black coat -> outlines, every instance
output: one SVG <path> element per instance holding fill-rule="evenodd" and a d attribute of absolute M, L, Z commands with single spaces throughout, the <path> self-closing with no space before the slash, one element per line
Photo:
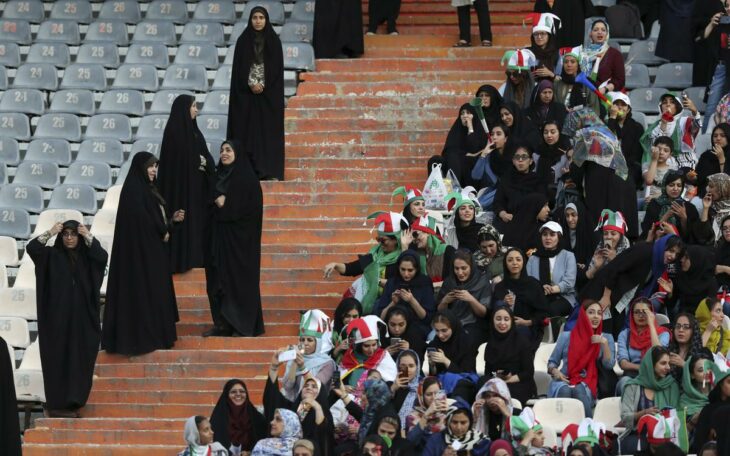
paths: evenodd
<path fill-rule="evenodd" d="M 637 189 L 643 187 L 643 182 L 641 166 L 643 151 L 641 146 L 640 139 L 644 132 L 644 127 L 629 115 L 625 120 L 622 127 L 616 119 L 607 119 L 607 126 L 617 137 L 621 143 L 621 149 L 627 163 L 629 170 L 629 178 L 634 184 Z"/>
<path fill-rule="evenodd" d="M 707 38 L 703 37 L 705 29 L 712 17 L 717 13 L 724 11 L 723 2 L 719 0 L 701 0 L 694 2 L 694 9 L 692 17 L 692 34 L 694 41 L 693 86 L 709 86 L 719 59 L 720 43 L 720 33 L 716 26 Z"/>
<path fill-rule="evenodd" d="M 556 35 L 558 39 L 558 48 L 569 47 L 574 47 L 583 44 L 585 37 L 585 19 L 594 15 L 593 3 L 589 0 L 555 0 L 551 9 L 546 0 L 537 0 L 534 7 L 535 12 L 543 13 L 548 12 L 557 15 L 561 20 L 561 27 L 557 30 Z"/>
<path fill-rule="evenodd" d="M 4 456 L 21 456 L 22 453 L 18 410 L 12 364 L 16 361 L 10 359 L 7 344 L 4 339 L 0 336 L 0 453 Z"/>
<path fill-rule="evenodd" d="M 334 58 L 341 54 L 351 57 L 358 57 L 364 53 L 364 44 L 362 14 L 362 0 L 317 0 L 315 6 L 313 40 L 313 45 L 316 58 Z"/>

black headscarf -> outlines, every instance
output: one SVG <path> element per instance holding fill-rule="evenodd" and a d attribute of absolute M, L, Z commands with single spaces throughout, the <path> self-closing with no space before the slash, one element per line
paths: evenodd
<path fill-rule="evenodd" d="M 436 299 L 439 303 L 448 292 L 455 290 L 463 290 L 467 291 L 477 300 L 484 304 L 488 309 L 491 295 L 491 285 L 487 273 L 480 269 L 474 260 L 474 256 L 470 255 L 470 275 L 463 283 L 457 280 L 455 273 L 445 279 Z M 470 304 L 461 300 L 456 300 L 449 304 L 449 310 L 450 314 L 460 319 L 460 321 L 467 321 L 463 324 L 468 324 L 468 320 L 473 320 L 474 314 Z"/>
<path fill-rule="evenodd" d="M 456 235 L 459 243 L 459 248 L 467 249 L 471 252 L 475 252 L 479 249 L 478 240 L 478 232 L 483 226 L 483 224 L 476 222 L 476 209 L 474 218 L 465 226 L 461 224 L 461 220 L 457 210 L 454 215 L 455 218 L 454 223 Z"/>
<path fill-rule="evenodd" d="M 549 178 L 549 182 L 554 182 L 554 176 L 550 168 L 558 163 L 562 158 L 572 147 L 570 139 L 561 133 L 557 142 L 551 145 L 546 142 L 544 138 L 544 130 L 547 125 L 557 125 L 559 132 L 562 128 L 562 123 L 554 119 L 543 124 L 540 128 L 540 134 L 541 140 L 536 152 L 539 156 L 537 168 L 537 173 L 545 179 Z"/>
<path fill-rule="evenodd" d="M 528 49 L 532 51 L 536 58 L 540 66 L 544 67 L 554 73 L 559 57 L 559 50 L 556 37 L 552 34 L 548 32 L 548 41 L 544 49 L 539 46 L 535 43 L 534 36 L 530 35 L 531 45 Z"/>
<path fill-rule="evenodd" d="M 482 107 L 485 117 L 485 119 L 490 129 L 501 122 L 499 109 L 503 102 L 503 97 L 496 88 L 491 85 L 486 84 L 479 87 L 476 92 L 476 96 L 478 97 L 480 93 L 488 93 L 490 97 L 490 106 L 487 108 Z"/>
<path fill-rule="evenodd" d="M 489 334 L 487 345 L 489 347 L 488 354 L 485 350 L 485 357 L 491 365 L 497 366 L 514 363 L 519 357 L 523 341 L 517 332 L 514 321 L 514 313 L 508 306 L 502 305 L 497 305 L 491 313 L 490 311 Z M 494 324 L 494 314 L 500 310 L 505 310 L 510 316 L 512 320 L 512 324 L 508 332 L 504 333 L 500 333 L 496 328 Z"/>
<path fill-rule="evenodd" d="M 251 451 L 259 439 L 266 438 L 267 424 L 263 416 L 251 402 L 250 393 L 245 383 L 238 379 L 230 379 L 225 385 L 210 418 L 211 427 L 215 433 L 215 440 L 228 449 L 232 444 L 241 445 L 242 451 Z M 230 390 L 237 384 L 242 385 L 247 394 L 246 402 L 241 407 L 236 407 L 229 399 Z"/>
<path fill-rule="evenodd" d="M 573 235 L 567 223 L 565 213 L 567 207 L 561 207 L 556 209 L 555 213 L 560 224 L 563 229 L 564 234 L 561 240 L 563 248 L 574 253 L 577 263 L 587 265 L 589 264 L 594 252 L 595 244 L 593 227 L 588 218 L 587 211 L 584 204 L 580 201 L 572 202 L 578 215 L 578 221 L 575 230 L 575 246 L 571 245 Z"/>
<path fill-rule="evenodd" d="M 524 82 L 523 95 L 523 100 L 521 104 L 516 100 L 517 87 L 512 82 L 510 77 L 506 77 L 503 100 L 507 103 L 514 103 L 521 109 L 529 108 L 530 102 L 530 96 L 534 87 L 535 83 L 530 74 L 528 72 L 525 76 L 521 77 Z"/>
<path fill-rule="evenodd" d="M 434 319 L 438 316 L 443 316 L 449 321 L 449 325 L 452 330 L 452 336 L 446 341 L 442 341 L 436 336 L 428 343 L 428 347 L 442 350 L 444 354 L 452 363 L 448 370 L 452 372 L 475 372 L 475 352 L 469 336 L 463 329 L 459 319 L 450 311 L 439 311 L 434 315 Z M 441 373 L 445 370 L 442 365 L 437 365 L 439 368 L 438 372 Z"/>
<path fill-rule="evenodd" d="M 590 93 L 584 85 L 576 82 L 576 79 L 582 71 L 580 62 L 578 62 L 577 69 L 577 73 L 574 75 L 568 75 L 564 69 L 564 62 L 561 74 L 561 79 L 563 83 L 573 86 L 567 106 L 570 108 L 578 106 L 591 106 Z"/>
<path fill-rule="evenodd" d="M 516 102 L 511 101 L 507 101 L 500 106 L 500 110 L 504 108 L 512 114 L 513 119 L 513 123 L 510 127 L 510 137 L 514 139 L 518 139 L 523 143 L 528 144 L 532 150 L 539 144 L 539 140 L 538 133 L 530 121 L 525 117 L 523 109 L 518 106 Z"/>
<path fill-rule="evenodd" d="M 243 66 L 246 68 L 246 81 L 251 63 L 255 63 L 259 64 L 264 63 L 266 67 L 269 62 L 274 60 L 281 52 L 281 43 L 270 21 L 268 11 L 262 6 L 256 6 L 251 11 L 248 20 L 248 25 L 237 40 L 237 49 L 240 42 L 244 42 L 249 44 L 242 47 Z M 252 21 L 253 16 L 256 12 L 261 13 L 265 16 L 266 22 L 264 29 L 260 31 L 256 31 L 253 26 Z M 270 74 L 269 68 L 265 68 L 265 78 L 267 86 L 274 77 L 279 76 Z M 274 47 L 278 45 L 278 49 Z"/>
<path fill-rule="evenodd" d="M 69 258 L 72 270 L 76 270 L 76 264 L 80 253 L 83 258 L 83 252 L 87 252 L 88 248 L 85 242 L 79 237 L 79 241 L 74 249 L 70 249 L 66 248 L 63 242 L 63 231 L 70 230 L 78 236 L 80 236 L 78 232 L 79 222 L 75 220 L 66 220 L 63 224 L 61 233 L 58 234 L 54 242 L 54 248 L 63 251 L 65 251 Z M 84 292 L 89 292 L 89 289 L 85 289 Z"/>
<path fill-rule="evenodd" d="M 555 249 L 551 250 L 545 249 L 542 242 L 538 243 L 537 250 L 532 254 L 539 259 L 539 280 L 542 285 L 552 285 L 550 269 L 550 259 L 555 257 L 563 250 L 562 239 L 563 235 L 558 233 L 560 238 Z"/>
<path fill-rule="evenodd" d="M 543 289 L 539 282 L 534 278 L 527 275 L 527 258 L 522 250 L 515 248 L 511 248 L 505 254 L 503 259 L 504 275 L 503 280 L 496 285 L 493 296 L 495 300 L 504 301 L 504 297 L 511 291 L 516 297 L 513 311 L 515 316 L 533 321 L 532 331 L 542 331 L 542 319 L 547 313 L 547 305 Z M 518 278 L 512 278 L 507 265 L 507 258 L 511 251 L 518 251 L 523 259 L 523 266 Z"/>
<path fill-rule="evenodd" d="M 686 247 L 686 255 L 688 255 L 690 260 L 690 267 L 688 271 L 679 270 L 678 275 L 674 282 L 673 297 L 680 301 L 682 308 L 690 309 L 693 313 L 701 300 L 714 295 L 718 289 L 718 285 L 715 276 L 715 266 L 716 264 L 713 253 L 708 247 L 695 245 L 690 245 Z"/>
<path fill-rule="evenodd" d="M 449 131 L 443 150 L 445 152 L 449 149 L 456 149 L 469 153 L 473 153 L 484 148 L 487 144 L 487 135 L 481 123 L 473 106 L 468 103 L 464 103 L 459 109 L 457 117 Z M 467 127 L 462 124 L 461 117 L 461 111 L 466 110 L 473 114 L 473 119 L 472 123 L 474 132 L 469 136 Z"/>
<path fill-rule="evenodd" d="M 18 412 L 14 378 L 12 364 L 16 361 L 10 359 L 7 343 L 0 337 L 0 436 L 0 454 L 7 456 L 21 456 L 22 454 L 20 431 L 18 416 Z"/>
<path fill-rule="evenodd" d="M 523 198 L 516 205 L 513 219 L 507 226 L 511 228 L 505 230 L 502 241 L 505 246 L 517 247 L 523 249 L 537 248 L 539 244 L 539 228 L 543 223 L 536 218 L 538 214 L 548 201 L 546 195 L 539 193 L 531 193 Z"/>
<path fill-rule="evenodd" d="M 711 139 L 713 133 L 718 129 L 724 132 L 729 144 L 722 148 L 725 154 L 726 159 L 723 169 L 720 168 L 719 160 L 711 147 L 701 155 L 696 165 L 698 193 L 700 196 L 704 196 L 708 182 L 707 177 L 720 171 L 730 175 L 730 160 L 726 160 L 730 155 L 730 124 L 724 122 L 715 126 L 710 135 Z"/>

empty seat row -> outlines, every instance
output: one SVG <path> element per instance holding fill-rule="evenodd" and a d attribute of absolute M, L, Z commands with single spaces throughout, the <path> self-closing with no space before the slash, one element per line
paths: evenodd
<path fill-rule="evenodd" d="M 112 138 L 85 139 L 80 145 L 75 160 L 105 163 L 111 166 L 120 166 L 123 161 L 123 146 L 119 140 Z M 52 139 L 38 139 L 30 141 L 24 159 L 30 161 L 47 161 L 63 166 L 67 166 L 72 162 L 71 146 L 66 140 Z M 0 163 L 16 167 L 21 161 L 19 143 L 12 138 L 4 137 L 0 139 Z"/>

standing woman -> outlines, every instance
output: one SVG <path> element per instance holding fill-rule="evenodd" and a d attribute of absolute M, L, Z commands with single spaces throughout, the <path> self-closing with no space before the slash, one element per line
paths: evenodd
<path fill-rule="evenodd" d="M 214 328 L 205 332 L 203 336 L 257 336 L 264 333 L 264 328 L 259 285 L 260 269 L 263 198 L 260 184 L 247 157 L 239 152 L 238 144 L 226 140 L 221 146 L 220 159 L 217 170 L 217 181 L 215 185 L 210 233 L 207 246 L 206 277 L 207 294 L 210 302 Z"/>
<path fill-rule="evenodd" d="M 655 55 L 673 62 L 694 62 L 694 47 L 689 44 L 694 42 L 693 31 L 693 14 L 695 2 L 701 2 L 706 0 L 686 1 L 688 0 L 661 0 L 660 14 L 659 21 L 661 25 L 655 51 Z"/>
<path fill-rule="evenodd" d="M 319 0 L 315 3 L 314 20 L 313 43 L 315 57 L 319 59 L 343 57 L 351 58 L 358 57 L 364 53 L 364 47 L 362 13 L 362 0 Z"/>
<path fill-rule="evenodd" d="M 167 248 L 173 223 L 183 222 L 186 211 L 179 209 L 169 218 L 166 205 L 155 184 L 158 162 L 155 156 L 147 152 L 139 152 L 133 158 L 129 173 L 122 188 L 118 207 L 106 298 L 102 337 L 102 348 L 108 352 L 132 355 L 148 353 L 161 348 L 170 349 L 177 338 L 175 324 L 179 319 Z"/>
<path fill-rule="evenodd" d="M 263 7 L 259 6 L 253 8 L 250 14 L 247 27 L 236 42 L 231 77 L 230 99 L 226 139 L 235 140 L 241 143 L 243 148 L 237 152 L 248 154 L 260 179 L 265 180 L 284 180 L 284 100 L 283 77 L 283 53 L 281 43 L 270 22 L 267 10 Z"/>
<path fill-rule="evenodd" d="M 452 0 L 451 5 L 457 7 L 459 30 L 459 40 L 453 47 L 467 47 L 471 46 L 471 24 L 470 9 L 473 6 L 477 14 L 479 26 L 479 33 L 481 42 L 481 46 L 492 47 L 492 35 L 488 0 Z"/>
<path fill-rule="evenodd" d="M 597 87 L 606 84 L 598 89 L 605 95 L 608 92 L 620 91 L 624 88 L 625 80 L 625 75 L 624 60 L 621 51 L 609 46 L 609 27 L 606 21 L 601 18 L 592 22 L 588 38 L 588 44 L 583 47 L 585 69 Z"/>
<path fill-rule="evenodd" d="M 170 241 L 170 249 L 171 267 L 173 272 L 184 272 L 192 268 L 203 266 L 204 261 L 203 246 L 207 217 L 207 197 L 210 193 L 215 173 L 215 164 L 208 150 L 205 140 L 196 123 L 198 111 L 194 96 L 182 94 L 178 96 L 173 103 L 168 121 L 165 127 L 160 154 L 160 166 L 157 182 L 161 195 L 171 207 L 185 208 L 187 222 L 178 229 Z"/>

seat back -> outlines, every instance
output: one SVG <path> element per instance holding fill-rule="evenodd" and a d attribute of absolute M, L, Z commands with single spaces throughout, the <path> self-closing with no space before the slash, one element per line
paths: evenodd
<path fill-rule="evenodd" d="M 95 110 L 95 106 L 94 95 L 92 91 L 84 89 L 68 89 L 58 91 L 53 94 L 48 112 L 57 113 L 67 113 L 86 116 L 90 116 L 94 114 Z"/>

